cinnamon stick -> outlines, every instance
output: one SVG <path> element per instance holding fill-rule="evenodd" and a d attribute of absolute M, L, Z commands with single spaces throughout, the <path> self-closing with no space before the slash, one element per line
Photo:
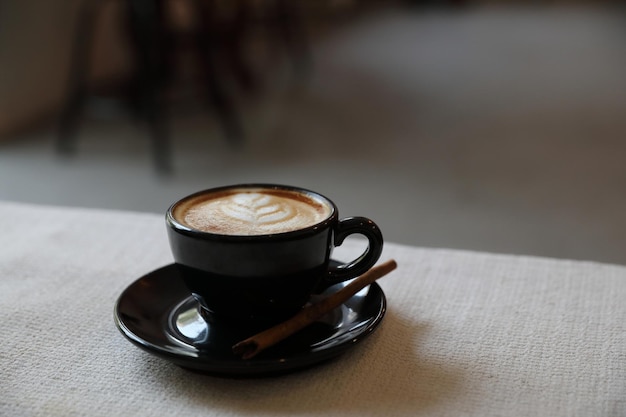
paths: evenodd
<path fill-rule="evenodd" d="M 300 312 L 290 319 L 275 326 L 239 342 L 232 347 L 234 354 L 240 356 L 244 359 L 249 359 L 255 356 L 262 351 L 272 346 L 285 339 L 296 332 L 306 327 L 345 302 L 362 289 L 392 271 L 397 267 L 395 260 L 390 260 L 372 268 L 364 274 L 352 281 L 340 290 L 324 299 L 314 304 L 304 307 Z"/>

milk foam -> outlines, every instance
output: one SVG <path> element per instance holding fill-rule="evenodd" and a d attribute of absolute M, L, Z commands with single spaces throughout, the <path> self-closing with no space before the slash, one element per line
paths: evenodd
<path fill-rule="evenodd" d="M 213 233 L 232 235 L 260 235 L 281 233 L 301 229 L 322 222 L 331 214 L 331 206 L 309 198 L 300 193 L 286 191 L 238 190 L 232 193 L 220 194 L 213 198 L 209 197 L 197 202 L 191 202 L 182 217 L 183 221 L 191 227 L 200 230 Z"/>

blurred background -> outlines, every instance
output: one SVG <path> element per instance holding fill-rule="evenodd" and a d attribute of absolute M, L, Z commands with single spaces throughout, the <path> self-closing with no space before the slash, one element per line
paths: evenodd
<path fill-rule="evenodd" d="M 319 191 L 337 202 L 342 216 L 365 215 L 379 223 L 387 241 L 405 244 L 578 259 L 626 264 L 626 16 L 618 1 L 542 1 L 216 0 L 25 0 L 0 2 L 0 200 L 164 213 L 171 202 L 193 191 L 237 182 L 272 182 L 302 186 Z"/>

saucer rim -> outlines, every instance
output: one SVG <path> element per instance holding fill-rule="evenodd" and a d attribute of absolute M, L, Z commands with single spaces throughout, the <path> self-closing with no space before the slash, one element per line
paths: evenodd
<path fill-rule="evenodd" d="M 125 338 L 136 346 L 149 353 L 187 369 L 217 376 L 230 377 L 250 377 L 279 375 L 314 366 L 331 360 L 341 355 L 363 341 L 377 329 L 384 318 L 387 308 L 387 300 L 382 288 L 375 282 L 366 287 L 370 291 L 374 290 L 374 301 L 377 305 L 375 314 L 368 316 L 364 326 L 354 329 L 350 329 L 340 335 L 333 335 L 328 341 L 334 340 L 339 336 L 351 335 L 347 340 L 326 348 L 322 347 L 317 350 L 296 351 L 293 355 L 288 355 L 278 358 L 265 358 L 259 357 L 246 360 L 235 358 L 227 361 L 215 358 L 210 354 L 201 350 L 195 350 L 179 348 L 174 351 L 151 341 L 136 333 L 127 326 L 120 311 L 120 304 L 131 289 L 139 283 L 175 267 L 174 262 L 151 271 L 136 279 L 125 288 L 116 300 L 114 308 L 114 321 L 116 326 Z M 167 307 L 167 315 L 178 305 L 193 296 L 189 295 L 175 299 L 176 303 Z M 166 335 L 167 331 L 163 326 L 163 333 Z M 172 295 L 173 299 L 179 295 Z"/>

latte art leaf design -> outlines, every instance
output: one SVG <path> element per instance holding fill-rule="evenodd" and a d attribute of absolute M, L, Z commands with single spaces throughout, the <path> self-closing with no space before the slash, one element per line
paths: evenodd
<path fill-rule="evenodd" d="M 236 220 L 248 223 L 252 225 L 256 225 L 280 223 L 292 219 L 296 213 L 293 207 L 289 206 L 283 201 L 264 194 L 250 193 L 246 194 L 238 194 L 233 196 L 228 204 L 222 205 L 221 209 L 223 214 Z"/>
<path fill-rule="evenodd" d="M 245 236 L 282 233 L 293 231 L 317 224 L 327 218 L 332 212 L 332 207 L 308 198 L 296 192 L 291 193 L 287 191 L 261 192 L 251 191 L 234 192 L 225 195 L 220 193 L 213 198 L 201 197 L 199 202 L 192 202 L 185 210 L 183 218 L 185 223 L 191 227 L 206 232 L 230 235 L 241 235 Z"/>

